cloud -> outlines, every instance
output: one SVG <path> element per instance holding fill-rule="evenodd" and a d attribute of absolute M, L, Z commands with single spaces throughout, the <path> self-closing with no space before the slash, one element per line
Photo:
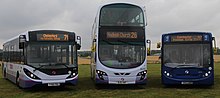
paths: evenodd
<path fill-rule="evenodd" d="M 1 0 L 0 3 L 0 48 L 2 48 L 3 41 L 8 39 L 28 30 L 43 29 L 57 29 L 61 30 L 74 31 L 76 34 L 81 36 L 83 44 L 82 49 L 90 49 L 91 39 L 91 31 L 93 22 L 97 12 L 98 8 L 102 3 L 107 2 L 113 2 L 119 0 L 45 0 Z M 186 0 L 188 1 L 180 0 L 122 0 L 128 2 L 134 2 L 146 6 L 147 18 L 148 25 L 147 28 L 147 33 L 148 39 L 151 39 L 155 48 L 155 43 L 160 41 L 162 33 L 178 31 L 206 31 L 213 32 L 213 35 L 216 36 L 217 41 L 220 45 L 218 38 L 220 38 L 220 33 L 218 33 L 220 30 L 219 26 L 220 20 L 220 14 L 218 10 L 220 7 L 218 4 L 220 4 L 220 0 Z"/>
<path fill-rule="evenodd" d="M 161 35 L 164 33 L 180 31 L 198 31 L 213 32 L 213 35 L 217 35 L 219 39 L 220 34 L 218 34 L 219 28 L 218 29 L 218 24 L 220 21 L 220 14 L 218 10 L 220 7 L 218 5 L 220 2 L 219 0 L 208 1 L 204 0 L 193 0 L 187 1 L 171 0 L 167 1 L 163 0 L 154 0 L 156 1 L 152 1 L 147 4 L 148 22 L 148 37 L 154 41 L 154 43 L 159 42 L 161 39 Z M 155 44 L 154 45 L 156 48 Z"/>

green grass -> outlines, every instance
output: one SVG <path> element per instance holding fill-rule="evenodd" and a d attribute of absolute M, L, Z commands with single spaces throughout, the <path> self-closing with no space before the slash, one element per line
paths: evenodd
<path fill-rule="evenodd" d="M 49 87 L 34 89 L 30 89 L 24 90 L 17 87 L 12 83 L 2 78 L 2 71 L 0 71 L 0 98 L 54 98 L 68 98 L 75 97 L 79 98 L 83 97 L 90 98 L 97 97 L 95 98 L 110 97 L 116 97 L 125 98 L 129 97 L 134 98 L 145 97 L 156 97 L 154 98 L 160 97 L 164 98 L 177 97 L 188 97 L 192 98 L 211 97 L 220 97 L 220 67 L 217 67 L 220 63 L 216 63 L 215 66 L 215 85 L 210 87 L 194 87 L 190 86 L 184 87 L 168 87 L 164 86 L 161 84 L 160 73 L 160 65 L 158 64 L 149 64 L 148 67 L 148 84 L 146 85 L 135 86 L 133 85 L 112 86 L 100 87 L 96 87 L 93 82 L 90 78 L 90 69 L 89 65 L 80 65 L 79 68 L 79 80 L 78 85 L 74 86 L 67 86 L 64 88 L 47 88 Z"/>

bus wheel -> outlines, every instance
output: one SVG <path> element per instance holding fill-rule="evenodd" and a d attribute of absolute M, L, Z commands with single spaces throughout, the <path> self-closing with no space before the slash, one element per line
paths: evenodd
<path fill-rule="evenodd" d="M 91 79 L 93 80 L 94 79 L 93 74 L 92 68 L 90 71 Z"/>
<path fill-rule="evenodd" d="M 19 80 L 20 82 L 19 78 L 19 74 L 17 72 L 16 81 L 16 85 L 20 88 L 21 88 L 19 84 Z"/>
<path fill-rule="evenodd" d="M 3 76 L 6 80 L 6 69 L 5 68 L 3 72 Z"/>

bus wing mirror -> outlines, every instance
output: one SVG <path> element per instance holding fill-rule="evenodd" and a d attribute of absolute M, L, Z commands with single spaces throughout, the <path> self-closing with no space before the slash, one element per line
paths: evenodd
<path fill-rule="evenodd" d="M 23 49 L 26 41 L 26 36 L 24 35 L 20 35 L 19 38 L 19 49 Z"/>
<path fill-rule="evenodd" d="M 147 49 L 147 55 L 151 55 L 151 40 L 147 40 L 148 45 L 149 45 Z"/>
<path fill-rule="evenodd" d="M 215 37 L 212 37 L 212 39 L 214 42 L 214 47 L 213 51 L 214 49 L 214 54 L 217 54 L 218 51 L 216 50 L 218 50 L 216 46 L 216 42 Z"/>
<path fill-rule="evenodd" d="M 81 45 L 79 44 L 76 45 L 78 51 L 79 50 L 81 49 Z"/>
<path fill-rule="evenodd" d="M 76 44 L 77 50 L 79 50 L 81 49 L 81 37 L 79 36 L 77 36 L 77 46 Z"/>
<path fill-rule="evenodd" d="M 161 43 L 159 43 L 161 42 L 157 43 L 157 48 L 161 48 Z"/>
<path fill-rule="evenodd" d="M 96 46 L 94 44 L 91 48 L 91 51 L 94 52 L 96 51 Z"/>
<path fill-rule="evenodd" d="M 219 49 L 215 48 L 214 49 L 214 54 L 217 54 L 219 52 L 217 50 Z"/>
<path fill-rule="evenodd" d="M 147 48 L 147 55 L 150 56 L 151 55 L 151 51 L 150 48 Z"/>

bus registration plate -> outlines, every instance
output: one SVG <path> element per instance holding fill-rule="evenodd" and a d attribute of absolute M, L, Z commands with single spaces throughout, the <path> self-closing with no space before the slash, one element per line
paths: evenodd
<path fill-rule="evenodd" d="M 48 86 L 60 86 L 60 83 L 48 83 Z"/>
<path fill-rule="evenodd" d="M 181 84 L 193 84 L 193 82 L 181 82 Z"/>
<path fill-rule="evenodd" d="M 126 81 L 117 81 L 119 85 L 120 84 L 126 84 Z"/>

